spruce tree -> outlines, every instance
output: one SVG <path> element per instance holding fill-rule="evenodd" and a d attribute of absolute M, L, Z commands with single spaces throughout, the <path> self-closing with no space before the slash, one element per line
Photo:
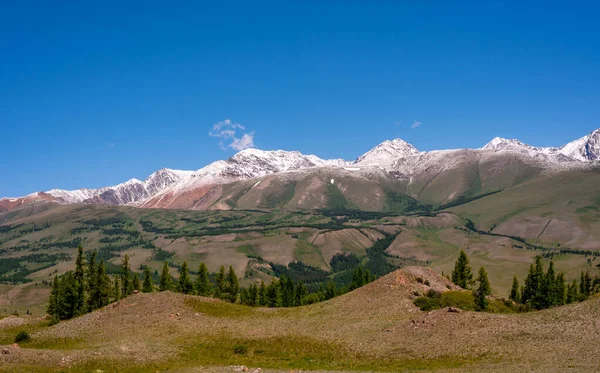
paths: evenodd
<path fill-rule="evenodd" d="M 221 266 L 218 273 L 217 274 L 215 280 L 216 283 L 214 295 L 217 298 L 223 299 L 226 295 L 226 279 L 225 270 L 224 266 Z"/>
<path fill-rule="evenodd" d="M 565 304 L 565 294 L 566 290 L 565 286 L 564 273 L 560 272 L 557 277 L 556 280 L 556 295 L 555 297 L 556 301 L 555 305 L 561 305 Z"/>
<path fill-rule="evenodd" d="M 229 270 L 227 275 L 226 286 L 226 291 L 228 298 L 230 302 L 234 303 L 236 302 L 239 290 L 239 285 L 238 278 L 232 266 L 229 266 Z"/>
<path fill-rule="evenodd" d="M 259 292 L 258 287 L 256 283 L 252 283 L 249 288 L 248 291 L 247 298 L 247 304 L 253 306 L 257 306 L 259 303 Z"/>
<path fill-rule="evenodd" d="M 55 276 L 53 280 L 47 308 L 47 312 L 50 316 L 58 318 L 60 313 L 59 312 L 60 303 L 59 294 L 59 285 L 60 287 L 58 276 Z"/>
<path fill-rule="evenodd" d="M 479 268 L 479 275 L 477 279 L 478 287 L 473 293 L 475 297 L 475 301 L 476 307 L 478 311 L 482 311 L 486 309 L 488 305 L 487 296 L 491 294 L 491 289 L 489 280 L 487 276 L 487 273 L 484 267 Z"/>
<path fill-rule="evenodd" d="M 543 264 L 541 260 L 541 257 L 537 256 L 535 265 L 531 264 L 529 273 L 525 281 L 525 287 L 522 296 L 522 304 L 530 303 L 533 308 L 538 309 L 544 308 L 545 300 L 545 295 L 542 291 L 543 287 L 542 283 L 545 281 L 545 277 L 543 269 Z"/>
<path fill-rule="evenodd" d="M 473 278 L 471 267 L 470 267 L 468 258 L 464 250 L 461 250 L 452 273 L 452 282 L 461 287 L 467 289 L 472 284 Z"/>
<path fill-rule="evenodd" d="M 262 306 L 268 306 L 269 302 L 268 294 L 266 284 L 262 280 L 259 289 L 259 305 Z"/>
<path fill-rule="evenodd" d="M 177 291 L 186 294 L 192 294 L 194 290 L 193 284 L 191 279 L 189 275 L 189 271 L 188 266 L 186 261 L 184 261 L 180 271 L 180 276 L 177 285 Z"/>
<path fill-rule="evenodd" d="M 541 294 L 540 306 L 543 308 L 547 308 L 551 307 L 555 305 L 557 301 L 556 276 L 554 269 L 553 261 L 550 261 L 548 269 L 543 279 L 540 290 Z"/>
<path fill-rule="evenodd" d="M 518 303 L 522 300 L 521 299 L 519 284 L 518 280 L 516 276 L 513 276 L 513 281 L 509 298 L 511 300 Z"/>
<path fill-rule="evenodd" d="M 568 304 L 576 302 L 580 300 L 579 288 L 576 280 L 574 280 L 568 287 L 566 297 L 566 303 Z"/>
<path fill-rule="evenodd" d="M 138 273 L 135 273 L 133 279 L 133 287 L 134 291 L 138 291 L 138 293 L 141 289 L 141 284 Z"/>
<path fill-rule="evenodd" d="M 209 277 L 208 267 L 202 262 L 199 266 L 198 275 L 196 279 L 195 290 L 197 295 L 204 296 L 210 296 L 211 292 L 211 285 Z"/>
<path fill-rule="evenodd" d="M 300 306 L 304 305 L 304 300 L 305 298 L 308 294 L 308 290 L 306 286 L 305 286 L 303 282 L 299 282 L 296 286 L 295 295 L 295 302 L 294 306 Z"/>
<path fill-rule="evenodd" d="M 76 260 L 76 266 L 74 274 L 74 282 L 73 280 L 74 291 L 76 294 L 74 308 L 75 306 L 74 316 L 80 315 L 86 313 L 86 292 L 85 269 L 85 261 L 83 252 L 83 248 L 80 244 L 78 247 L 78 254 Z"/>
<path fill-rule="evenodd" d="M 101 260 L 98 266 L 96 279 L 97 283 L 97 290 L 95 302 L 94 304 L 96 308 L 104 307 L 110 303 L 111 293 L 111 282 L 110 277 L 106 274 L 104 262 Z M 118 283 L 117 286 L 118 289 Z"/>
<path fill-rule="evenodd" d="M 150 293 L 153 292 L 154 288 L 153 284 L 152 275 L 150 269 L 146 266 L 144 270 L 144 278 L 142 288 L 142 292 L 146 293 Z"/>
<path fill-rule="evenodd" d="M 121 288 L 118 276 L 114 276 L 114 293 L 113 291 L 114 300 L 117 301 L 121 299 Z"/>
<path fill-rule="evenodd" d="M 126 253 L 122 261 L 121 272 L 121 292 L 123 298 L 128 296 L 132 294 L 133 290 L 133 286 L 130 275 L 130 270 L 129 257 Z"/>
<path fill-rule="evenodd" d="M 96 261 L 97 253 L 94 249 L 91 253 L 87 270 L 87 280 L 89 297 L 87 302 L 87 306 L 88 312 L 96 309 L 95 305 L 97 303 L 94 297 L 97 293 L 98 289 L 97 288 L 98 284 L 97 283 L 97 265 Z"/>
<path fill-rule="evenodd" d="M 159 291 L 163 291 L 172 290 L 173 287 L 172 282 L 172 278 L 170 274 L 169 269 L 168 262 L 166 261 L 165 260 L 160 278 L 160 280 Z"/>
<path fill-rule="evenodd" d="M 350 287 L 351 291 L 352 290 L 359 288 L 365 284 L 364 282 L 365 278 L 361 264 L 354 269 L 352 276 L 352 281 Z"/>

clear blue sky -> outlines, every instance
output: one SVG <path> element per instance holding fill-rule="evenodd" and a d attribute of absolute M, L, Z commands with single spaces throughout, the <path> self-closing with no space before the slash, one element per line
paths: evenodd
<path fill-rule="evenodd" d="M 495 136 L 518 138 L 534 145 L 560 145 L 600 127 L 600 8 L 590 2 L 548 2 L 533 7 L 506 1 L 340 1 L 263 2 L 104 2 L 3 1 L 0 13 L 0 196 L 17 196 L 54 187 L 69 189 L 110 185 L 135 177 L 142 179 L 159 168 L 194 169 L 236 153 L 229 145 L 234 139 L 209 136 L 214 124 L 229 118 L 246 129 L 235 128 L 237 140 L 247 132 L 257 148 L 298 150 L 320 156 L 353 159 L 382 141 L 400 136 L 422 150 L 481 146 Z M 422 125 L 411 129 L 416 120 Z"/>

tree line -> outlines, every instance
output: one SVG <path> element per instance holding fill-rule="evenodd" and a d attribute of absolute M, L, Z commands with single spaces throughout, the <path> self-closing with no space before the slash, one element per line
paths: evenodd
<path fill-rule="evenodd" d="M 171 291 L 186 294 L 217 298 L 233 303 L 238 303 L 252 306 L 275 307 L 294 307 L 318 302 L 329 299 L 372 282 L 376 278 L 371 272 L 360 265 L 355 268 L 352 274 L 352 281 L 349 287 L 338 289 L 333 281 L 322 284 L 315 292 L 310 292 L 307 286 L 302 281 L 296 282 L 288 276 L 283 275 L 279 278 L 273 278 L 270 284 L 253 282 L 249 287 L 240 288 L 238 277 L 231 265 L 227 272 L 223 265 L 216 274 L 210 274 L 205 263 L 200 263 L 196 278 L 192 280 L 187 262 L 183 262 L 179 269 L 179 278 L 175 279 L 170 273 L 169 261 L 165 261 L 156 287 L 154 280 L 154 276 L 149 267 L 144 267 L 142 280 L 137 273 L 131 271 L 128 254 L 124 256 L 120 268 L 120 273 L 111 277 L 106 270 L 107 265 L 116 266 L 98 259 L 97 251 L 91 251 L 86 259 L 83 248 L 79 246 L 74 270 L 67 271 L 64 275 L 54 277 L 47 307 L 47 311 L 54 322 L 73 318 L 103 307 L 137 292 Z"/>

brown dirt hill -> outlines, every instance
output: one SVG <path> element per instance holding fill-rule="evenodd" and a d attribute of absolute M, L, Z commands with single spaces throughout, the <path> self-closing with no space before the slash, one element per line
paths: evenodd
<path fill-rule="evenodd" d="M 539 312 L 505 315 L 469 312 L 452 313 L 442 310 L 425 313 L 414 307 L 411 297 L 414 291 L 423 292 L 430 288 L 443 291 L 453 287 L 447 280 L 424 268 L 410 267 L 392 273 L 366 286 L 327 302 L 291 309 L 251 308 L 210 299 L 167 292 L 135 295 L 95 312 L 31 334 L 33 339 L 19 348 L 7 347 L 8 353 L 0 355 L 0 371 L 120 371 L 172 371 L 195 372 L 211 367 L 209 371 L 235 372 L 234 365 L 261 367 L 266 371 L 315 370 L 358 371 L 541 371 L 597 371 L 600 359 L 592 348 L 598 343 L 600 299 Z M 431 286 L 419 282 L 418 277 L 428 281 Z"/>

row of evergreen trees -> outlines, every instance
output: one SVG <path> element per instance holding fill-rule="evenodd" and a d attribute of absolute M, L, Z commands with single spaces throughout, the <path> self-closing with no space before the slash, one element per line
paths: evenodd
<path fill-rule="evenodd" d="M 538 310 L 585 300 L 591 295 L 600 292 L 600 279 L 597 277 L 593 279 L 588 273 L 581 272 L 579 284 L 575 279 L 569 284 L 565 283 L 564 273 L 555 271 L 553 261 L 550 261 L 548 269 L 545 273 L 541 257 L 537 256 L 535 264 L 530 264 L 530 269 L 523 286 L 519 286 L 518 278 L 514 276 L 509 298 L 515 302 L 524 304 Z"/>
<path fill-rule="evenodd" d="M 548 269 L 545 273 L 541 256 L 537 256 L 534 264 L 531 265 L 523 286 L 519 286 L 519 282 L 516 276 L 513 277 L 513 283 L 508 298 L 516 303 L 524 305 L 526 309 L 534 309 L 539 310 L 585 300 L 591 295 L 600 292 L 600 277 L 593 278 L 587 273 L 581 272 L 579 284 L 576 279 L 567 285 L 563 271 L 556 274 L 553 261 L 550 261 Z M 476 281 L 479 285 L 473 292 L 478 310 L 486 310 L 488 303 L 486 297 L 491 294 L 491 287 L 484 267 L 480 267 L 478 279 L 474 281 L 468 258 L 465 252 L 461 250 L 452 273 L 451 281 L 464 289 L 472 288 Z"/>
<path fill-rule="evenodd" d="M 180 276 L 175 280 L 170 273 L 169 263 L 165 262 L 159 278 L 158 291 L 173 291 L 181 293 L 219 298 L 234 303 L 240 303 L 253 306 L 280 307 L 294 307 L 330 299 L 345 292 L 345 289 L 338 290 L 332 281 L 321 285 L 317 291 L 310 293 L 307 286 L 301 282 L 296 283 L 289 277 L 285 275 L 278 279 L 274 278 L 268 286 L 262 280 L 260 285 L 255 283 L 246 288 L 240 289 L 238 278 L 232 266 L 226 271 L 223 265 L 216 274 L 210 274 L 206 265 L 201 262 L 195 281 L 191 278 L 187 262 L 184 262 L 179 270 Z M 93 250 L 86 261 L 82 246 L 79 246 L 75 270 L 66 272 L 63 276 L 56 276 L 53 280 L 47 311 L 56 320 L 69 319 L 103 307 L 112 302 L 117 301 L 138 291 L 149 293 L 155 291 L 154 276 L 148 267 L 144 268 L 142 282 L 137 273 L 131 272 L 128 254 L 124 256 L 121 266 L 121 273 L 111 278 L 106 272 L 104 261 L 97 262 L 97 253 Z M 353 290 L 375 280 L 375 276 L 368 270 L 359 265 L 354 270 L 349 290 Z"/>

